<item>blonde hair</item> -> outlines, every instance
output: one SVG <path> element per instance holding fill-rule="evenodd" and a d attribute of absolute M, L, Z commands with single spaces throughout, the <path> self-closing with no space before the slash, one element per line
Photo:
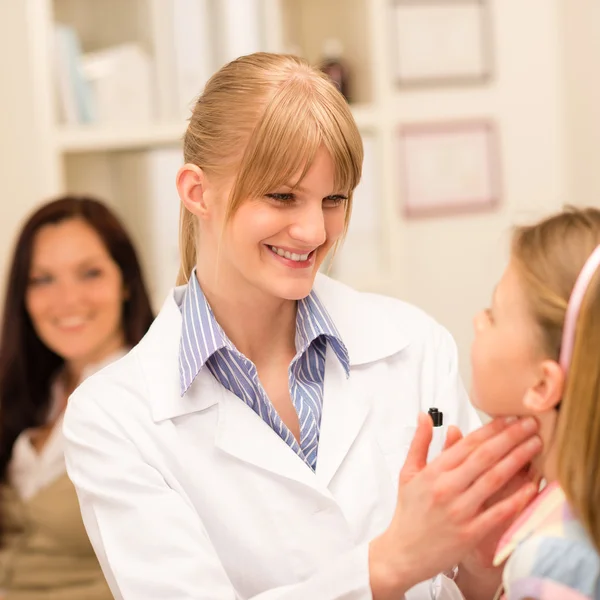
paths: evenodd
<path fill-rule="evenodd" d="M 299 183 L 310 167 L 319 148 L 324 145 L 335 164 L 335 188 L 347 192 L 346 229 L 350 218 L 352 194 L 360 179 L 363 159 L 362 140 L 346 101 L 326 76 L 302 59 L 290 55 L 256 53 L 231 61 L 211 77 L 196 104 L 184 137 L 184 162 L 198 165 L 208 176 L 217 178 L 236 175 L 226 212 L 226 222 L 231 218 L 242 202 L 251 197 L 259 197 L 291 181 L 294 176 L 301 173 Z M 181 263 L 177 284 L 186 283 L 196 262 L 196 221 L 193 215 L 182 206 L 180 216 L 180 249 Z"/>
<path fill-rule="evenodd" d="M 556 439 L 558 462 L 558 479 L 572 507 L 591 537 L 596 547 L 600 552 L 600 272 L 596 272 L 586 292 L 577 321 L 572 360 L 559 410 Z M 563 212 L 550 217 L 535 225 L 517 228 L 513 239 L 512 256 L 519 273 L 531 310 L 539 326 L 544 349 L 551 358 L 558 360 L 563 327 L 568 301 L 578 275 L 587 259 L 600 241 L 600 211 L 593 208 L 578 209 L 570 207 Z"/>

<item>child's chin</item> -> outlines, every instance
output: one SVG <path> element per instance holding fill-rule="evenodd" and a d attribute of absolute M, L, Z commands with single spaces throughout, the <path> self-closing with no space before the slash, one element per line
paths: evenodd
<path fill-rule="evenodd" d="M 487 413 L 487 411 L 484 405 L 485 404 L 481 402 L 481 398 L 479 394 L 477 394 L 475 390 L 471 388 L 469 395 L 470 401 L 473 406 L 479 411 Z"/>
<path fill-rule="evenodd" d="M 471 394 L 471 403 L 476 410 L 482 415 L 488 417 L 488 419 L 492 419 L 496 417 L 503 416 L 496 411 L 479 398 Z"/>

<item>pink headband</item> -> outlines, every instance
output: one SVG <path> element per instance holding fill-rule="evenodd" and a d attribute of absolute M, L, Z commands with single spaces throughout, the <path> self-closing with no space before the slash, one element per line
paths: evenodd
<path fill-rule="evenodd" d="M 567 373 L 571 361 L 574 343 L 576 325 L 580 309 L 585 293 L 594 274 L 600 264 L 600 245 L 598 245 L 587 260 L 579 274 L 569 299 L 563 330 L 559 362 L 564 372 Z"/>

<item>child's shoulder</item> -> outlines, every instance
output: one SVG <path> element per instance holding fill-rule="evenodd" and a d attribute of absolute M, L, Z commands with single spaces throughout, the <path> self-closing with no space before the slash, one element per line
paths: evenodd
<path fill-rule="evenodd" d="M 600 600 L 600 558 L 581 527 L 576 523 L 571 527 L 565 528 L 560 534 L 540 531 L 523 540 L 513 552 L 505 567 L 503 579 L 509 598 L 527 597 L 538 598 L 558 598 L 566 600 L 569 589 L 574 592 L 573 598 L 583 598 L 591 600 Z M 532 588 L 530 595 L 519 596 L 518 589 Z M 551 593 L 542 594 L 542 588 L 560 590 L 560 595 Z M 534 588 L 539 590 L 534 596 Z"/>
<path fill-rule="evenodd" d="M 538 600 L 600 600 L 600 558 L 587 534 L 571 510 L 563 492 L 554 482 L 545 488 L 507 532 L 500 544 L 496 557 L 498 561 L 508 559 L 504 568 L 503 583 L 507 599 L 512 600 L 531 598 Z"/>

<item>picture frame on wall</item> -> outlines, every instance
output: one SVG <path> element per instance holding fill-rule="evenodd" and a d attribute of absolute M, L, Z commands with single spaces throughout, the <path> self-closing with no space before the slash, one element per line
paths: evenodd
<path fill-rule="evenodd" d="M 395 82 L 401 88 L 410 88 L 483 84 L 493 77 L 493 42 L 490 0 L 390 0 L 392 11 L 392 50 Z"/>
<path fill-rule="evenodd" d="M 496 209 L 501 201 L 501 189 L 502 185 L 498 129 L 493 121 L 486 119 L 477 120 L 435 123 L 410 124 L 400 127 L 398 136 L 402 198 L 401 209 L 404 216 L 409 219 L 484 212 Z"/>

